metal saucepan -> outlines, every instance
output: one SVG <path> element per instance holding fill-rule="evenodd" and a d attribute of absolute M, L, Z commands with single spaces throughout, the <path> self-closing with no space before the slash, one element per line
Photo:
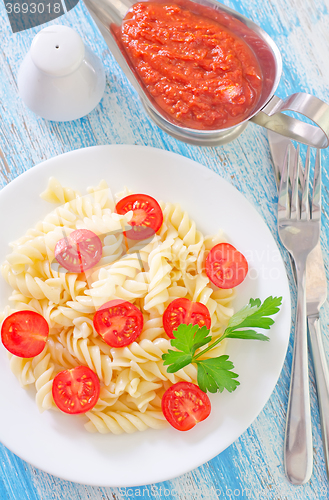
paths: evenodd
<path fill-rule="evenodd" d="M 202 146 L 211 146 L 224 144 L 233 140 L 246 128 L 249 120 L 257 124 L 302 143 L 318 148 L 326 148 L 329 144 L 329 106 L 314 96 L 304 93 L 292 94 L 283 100 L 274 95 L 282 73 L 282 62 L 280 53 L 278 48 L 268 34 L 253 22 L 244 16 L 214 0 L 191 0 L 195 3 L 212 8 L 221 13 L 221 23 L 228 26 L 252 48 L 259 62 L 263 76 L 263 87 L 261 96 L 257 105 L 250 115 L 238 124 L 227 128 L 215 130 L 198 130 L 184 127 L 176 124 L 167 119 L 165 112 L 156 104 L 143 85 L 116 37 L 114 36 L 113 27 L 121 25 L 124 18 L 128 11 L 138 0 L 83 0 L 86 6 L 98 27 L 112 53 L 128 79 L 137 92 L 148 114 L 159 127 L 172 136 L 181 141 Z M 290 110 L 301 114 L 313 121 L 314 125 L 308 124 L 281 112 Z"/>

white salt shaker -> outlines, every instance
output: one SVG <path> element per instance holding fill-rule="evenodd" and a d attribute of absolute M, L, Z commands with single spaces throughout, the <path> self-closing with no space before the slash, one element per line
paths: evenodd
<path fill-rule="evenodd" d="M 89 48 L 85 46 L 80 36 L 71 28 L 59 25 L 52 25 L 40 31 L 33 40 L 30 50 L 23 61 L 18 73 L 18 87 L 20 96 L 29 109 L 43 118 L 55 121 L 66 121 L 78 119 L 92 111 L 102 98 L 105 88 L 105 75 L 103 66 L 100 60 Z"/>

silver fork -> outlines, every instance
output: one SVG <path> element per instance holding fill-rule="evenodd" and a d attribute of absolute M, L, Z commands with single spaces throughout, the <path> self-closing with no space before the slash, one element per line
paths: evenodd
<path fill-rule="evenodd" d="M 285 471 L 288 478 L 293 484 L 303 484 L 310 479 L 313 467 L 311 417 L 309 386 L 307 338 L 306 301 L 305 287 L 306 283 L 306 261 L 309 254 L 318 243 L 320 234 L 321 194 L 321 177 L 319 152 L 317 153 L 314 171 L 313 194 L 312 203 L 310 208 L 309 195 L 310 151 L 308 147 L 304 173 L 304 179 L 300 179 L 301 171 L 298 160 L 299 156 L 299 148 L 298 146 L 293 166 L 293 176 L 289 175 L 290 165 L 290 152 L 288 147 L 282 172 L 279 192 L 278 215 L 278 230 L 280 238 L 283 244 L 290 253 L 295 263 L 297 287 L 297 304 L 294 347 L 289 398 L 288 404 L 284 451 Z M 298 190 L 299 183 L 303 186 L 302 199 L 299 199 Z M 289 190 L 289 178 L 292 178 L 291 196 Z"/>

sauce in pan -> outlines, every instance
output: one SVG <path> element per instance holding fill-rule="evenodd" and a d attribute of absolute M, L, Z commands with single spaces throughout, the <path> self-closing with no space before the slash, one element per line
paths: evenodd
<path fill-rule="evenodd" d="M 193 3 L 186 1 L 183 6 L 170 2 L 161 3 L 152 1 L 136 3 L 128 13 L 121 27 L 121 40 L 135 70 L 149 93 L 172 121 L 184 127 L 196 129 L 218 129 L 230 127 L 244 120 L 256 106 L 262 87 L 262 77 L 260 67 L 254 54 L 248 45 L 241 38 L 209 16 L 210 9 L 206 8 L 200 15 L 200 4 L 197 13 L 193 12 Z"/>

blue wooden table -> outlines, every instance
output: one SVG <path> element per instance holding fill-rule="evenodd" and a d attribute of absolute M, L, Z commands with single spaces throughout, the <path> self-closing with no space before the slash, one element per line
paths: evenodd
<path fill-rule="evenodd" d="M 94 111 L 82 119 L 66 123 L 49 122 L 37 117 L 22 104 L 17 91 L 17 72 L 34 36 L 41 28 L 35 28 L 13 34 L 7 18 L 4 4 L 0 2 L 0 116 L 0 182 L 2 187 L 23 172 L 41 161 L 71 150 L 100 144 L 130 144 L 147 145 L 175 152 L 197 161 L 216 172 L 239 189 L 256 208 L 266 221 L 276 239 L 276 189 L 266 132 L 257 126 L 250 124 L 241 136 L 233 142 L 224 146 L 205 148 L 187 145 L 172 138 L 155 126 L 145 113 L 139 100 L 117 65 L 82 3 L 54 22 L 73 27 L 104 62 L 107 82 L 104 98 Z M 217 457 L 195 470 L 171 481 L 152 486 L 133 488 L 109 488 L 85 486 L 61 480 L 31 466 L 0 445 L 1 474 L 0 481 L 0 500 L 69 500 L 74 499 L 117 500 L 146 498 L 191 499 L 230 499 L 234 498 L 279 500 L 290 499 L 325 499 L 329 497 L 329 488 L 325 468 L 313 373 L 311 372 L 311 393 L 314 446 L 314 469 L 312 478 L 307 485 L 294 487 L 285 478 L 283 466 L 283 442 L 293 344 L 291 339 L 285 364 L 276 388 L 262 412 L 246 432 L 233 444 Z M 224 0 L 225 4 L 250 18 L 267 31 L 277 44 L 283 57 L 283 73 L 277 94 L 280 98 L 297 91 L 311 93 L 328 102 L 329 76 L 329 0 L 274 0 L 267 2 L 260 0 Z M 329 185 L 327 170 L 329 155 L 326 150 L 322 152 L 324 188 L 323 192 L 322 243 L 326 266 L 328 266 L 328 247 L 329 225 L 328 219 Z M 329 308 L 327 303 L 321 312 L 326 350 L 329 354 Z M 296 295 L 290 273 L 293 301 Z M 288 256 L 282 251 L 286 263 Z"/>

